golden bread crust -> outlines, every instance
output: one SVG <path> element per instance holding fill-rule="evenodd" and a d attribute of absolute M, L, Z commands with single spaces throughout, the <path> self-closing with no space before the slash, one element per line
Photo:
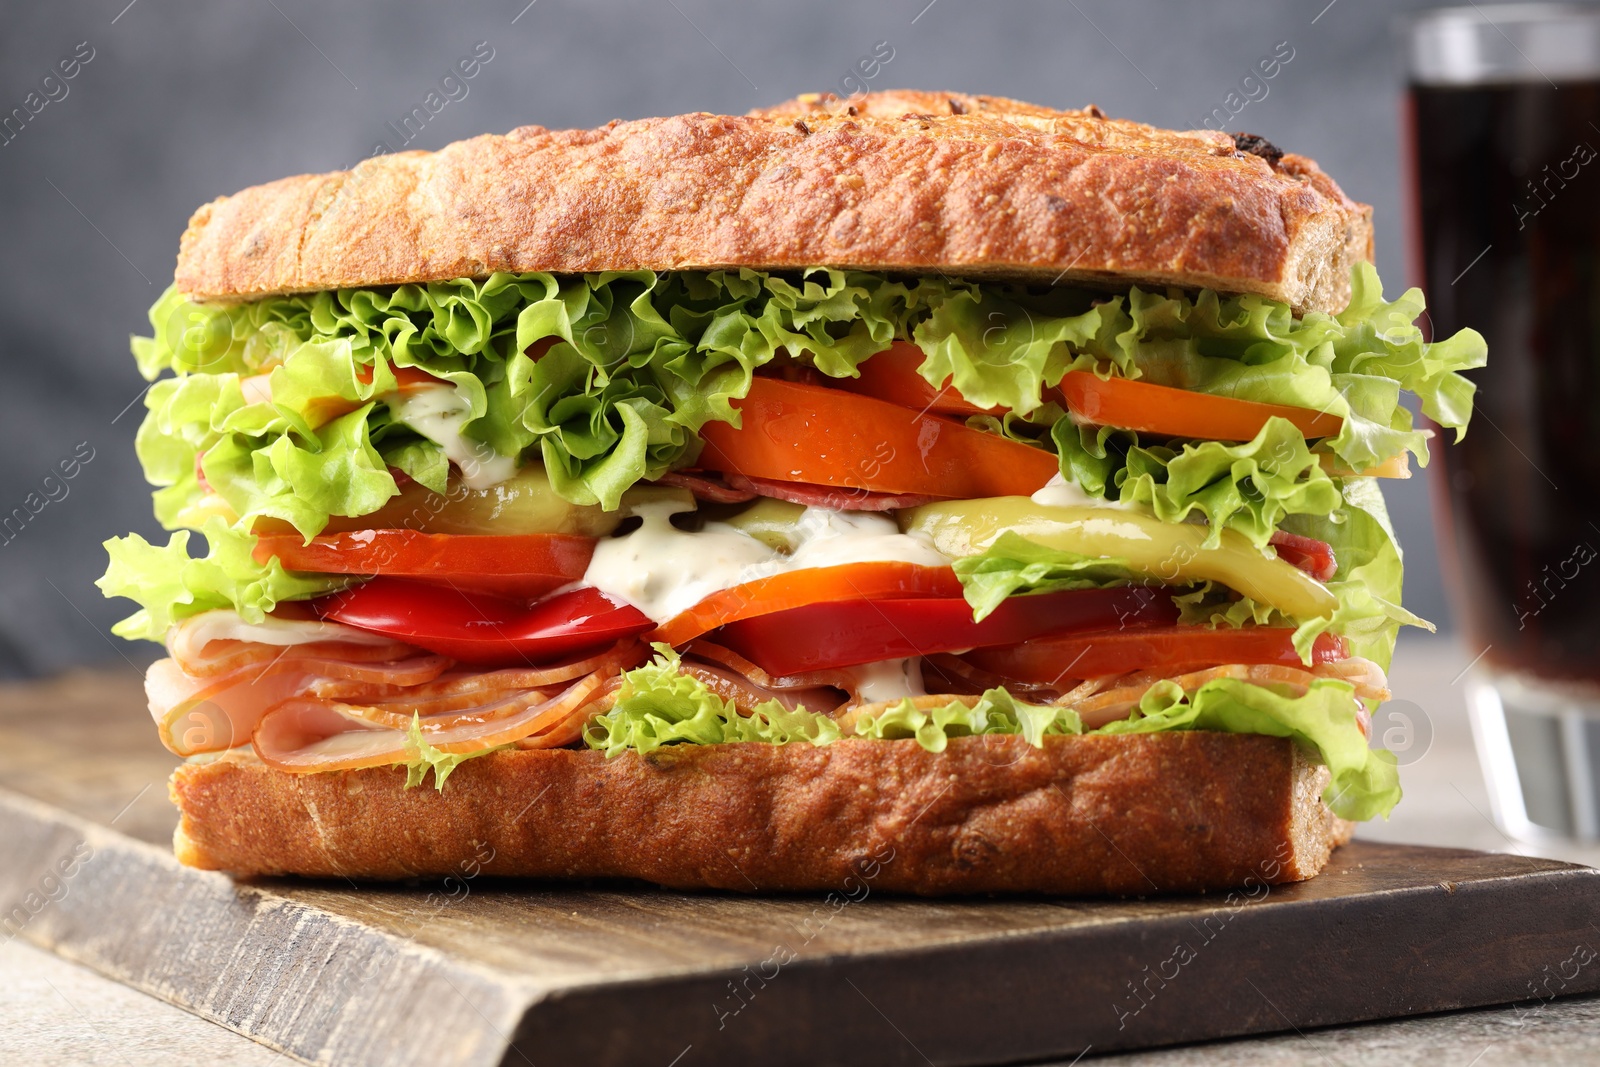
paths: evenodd
<path fill-rule="evenodd" d="M 1147 735 L 1058 737 L 1035 749 L 1016 736 L 954 739 L 943 753 L 928 753 L 913 741 L 847 739 L 825 747 L 747 743 L 673 747 L 611 759 L 587 750 L 504 751 L 468 761 L 437 791 L 430 785 L 406 791 L 399 767 L 291 776 L 248 758 L 187 765 L 174 772 L 170 791 L 182 814 L 174 848 L 184 864 L 245 875 L 290 874 L 382 879 L 459 874 L 480 865 L 484 873 L 549 878 L 629 878 L 675 887 L 742 891 L 845 889 L 866 879 L 875 890 L 933 895 L 991 892 L 1138 895 L 1301 880 L 1313 876 L 1352 829 L 1318 799 L 1328 777 L 1285 739 L 1201 731 Z"/>
<path fill-rule="evenodd" d="M 437 152 L 406 151 L 367 159 L 351 171 L 286 178 L 213 201 L 195 213 L 181 242 L 175 283 L 195 300 L 250 300 L 274 294 L 483 276 L 494 271 L 690 270 L 741 267 L 777 270 L 819 266 L 1109 286 L 1171 285 L 1260 294 L 1305 309 L 1337 311 L 1348 301 L 1350 266 L 1371 253 L 1371 209 L 1350 200 L 1309 160 L 1288 155 L 1275 166 L 1214 131 L 1176 132 L 1104 117 L 1098 110 L 1056 111 L 1002 98 L 945 93 L 887 92 L 852 98 L 805 97 L 744 116 L 693 114 L 608 124 L 595 130 L 551 131 L 534 126 L 457 142 Z"/>

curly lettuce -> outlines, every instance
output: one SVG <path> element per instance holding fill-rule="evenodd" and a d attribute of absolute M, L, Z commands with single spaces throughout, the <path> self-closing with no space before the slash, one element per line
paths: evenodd
<path fill-rule="evenodd" d="M 955 560 L 952 566 L 962 584 L 964 596 L 973 609 L 974 621 L 981 621 L 1009 597 L 1023 593 L 1041 593 L 1126 585 L 1139 579 L 1126 560 L 1086 555 L 1042 546 L 1010 531 L 1000 535 L 983 553 Z"/>
<path fill-rule="evenodd" d="M 1062 472 L 1093 495 L 1146 502 L 1168 522 L 1202 515 L 1214 530 L 1236 528 L 1261 545 L 1277 525 L 1335 508 L 1339 490 L 1317 461 L 1324 450 L 1355 471 L 1409 449 L 1425 460 L 1425 437 L 1398 402 L 1400 390 L 1415 392 L 1429 417 L 1461 433 L 1470 413 L 1472 385 L 1457 372 L 1483 363 L 1483 341 L 1470 331 L 1430 345 L 1410 322 L 1423 307 L 1415 289 L 1387 303 L 1370 265 L 1360 265 L 1346 312 L 1295 317 L 1289 307 L 1258 297 L 1133 291 L 1120 295 L 922 277 L 911 280 L 817 268 L 787 276 L 753 271 L 516 275 L 278 297 L 237 305 L 195 305 L 170 288 L 151 310 L 152 336 L 132 340 L 140 371 L 155 382 L 135 445 L 165 528 L 200 528 L 220 516 L 241 533 L 263 518 L 287 522 L 309 539 L 336 517 L 377 512 L 396 492 L 395 469 L 438 491 L 450 469 L 441 449 L 395 418 L 384 398 L 397 389 L 396 371 L 416 367 L 453 385 L 469 415 L 463 433 L 503 455 L 544 464 L 554 490 L 572 502 L 615 509 L 629 486 L 694 462 L 705 422 L 739 420 L 735 407 L 758 369 L 785 353 L 832 377 L 855 376 L 861 363 L 898 340 L 913 340 L 927 353 L 919 373 L 941 388 L 948 378 L 969 401 L 1013 410 L 974 424 L 1059 452 Z M 1202 392 L 1329 411 L 1345 419 L 1340 435 L 1309 450 L 1297 433 L 1273 421 L 1251 443 L 1151 443 L 1126 432 L 1080 428 L 1048 396 L 1069 369 L 1138 378 Z M 118 580 L 153 617 L 182 618 L 228 583 L 192 595 L 172 580 L 174 539 L 149 582 Z M 254 613 L 292 584 L 214 550 L 197 565 L 229 573 L 242 598 L 230 606 Z M 149 623 L 129 621 L 122 629 L 146 634 Z"/>
<path fill-rule="evenodd" d="M 1089 494 L 1123 502 L 1147 504 L 1163 522 L 1185 522 L 1196 516 L 1205 519 L 1211 531 L 1208 546 L 1219 544 L 1222 529 L 1235 529 L 1263 548 L 1288 515 L 1326 515 L 1341 506 L 1339 486 L 1325 471 L 1299 431 L 1284 418 L 1270 418 L 1252 441 L 1235 444 L 1213 441 L 1140 446 L 1137 432 L 1077 425 L 1068 420 L 1058 421 L 1051 432 L 1060 452 L 1062 469 Z"/>
<path fill-rule="evenodd" d="M 1318 680 L 1303 695 L 1232 679 L 1218 679 L 1187 693 L 1170 680 L 1149 689 L 1129 718 L 1087 732 L 1072 708 L 1024 703 L 1004 689 L 991 689 L 974 701 L 919 708 L 909 699 L 856 719 L 854 736 L 877 740 L 913 739 L 928 752 L 944 752 L 951 738 L 985 735 L 1021 735 L 1031 746 L 1043 748 L 1046 737 L 1198 730 L 1269 735 L 1291 739 L 1329 768 L 1332 779 L 1323 797 L 1338 816 L 1359 821 L 1387 814 L 1401 797 L 1393 755 L 1369 748 L 1358 722 L 1353 685 L 1338 680 Z M 715 744 L 738 741 L 784 744 L 803 740 L 822 747 L 843 736 L 830 717 L 801 709 L 789 711 L 770 701 L 745 714 L 681 671 L 679 659 L 665 646 L 657 646 L 657 659 L 628 673 L 614 709 L 593 721 L 583 735 L 586 744 L 613 757 L 630 750 L 645 754 L 667 744 Z"/>
<path fill-rule="evenodd" d="M 1425 310 L 1422 293 L 1414 288 L 1387 303 L 1374 267 L 1360 262 L 1353 272 L 1351 302 L 1338 316 L 1313 311 L 1296 318 L 1290 306 L 1253 295 L 1223 297 L 1212 291 L 1152 293 L 1138 288 L 1073 312 L 1083 296 L 1060 290 L 1034 296 L 995 286 L 971 287 L 955 293 L 913 329 L 913 338 L 929 355 L 920 373 L 937 386 L 949 376 L 965 398 L 981 406 L 1003 404 L 1026 416 L 1045 401 L 1038 385 L 1056 385 L 1067 372 L 1078 370 L 1142 380 L 1206 394 L 1292 406 L 1337 415 L 1344 421 L 1339 434 L 1319 445 L 1357 473 L 1406 452 L 1427 464 L 1426 434 L 1399 403 L 1401 391 L 1415 393 L 1426 416 L 1460 436 L 1466 431 L 1475 386 L 1459 372 L 1483 366 L 1487 352 L 1482 336 L 1469 329 L 1430 345 L 1414 321 Z"/>
<path fill-rule="evenodd" d="M 246 621 L 258 625 L 279 601 L 311 598 L 341 588 L 347 580 L 343 576 L 303 574 L 286 571 L 274 556 L 264 565 L 253 559 L 254 537 L 215 518 L 203 529 L 209 552 L 199 559 L 189 556 L 190 530 L 174 532 L 165 546 L 153 545 L 137 534 L 104 542 L 110 560 L 106 573 L 95 583 L 107 597 L 125 597 L 141 604 L 141 609 L 113 626 L 111 632 L 128 639 L 162 640 L 173 623 L 192 615 L 223 608 L 234 610 Z"/>
<path fill-rule="evenodd" d="M 419 714 L 415 713 L 407 731 L 406 750 L 407 759 L 402 765 L 407 769 L 407 778 L 404 788 L 409 790 L 421 785 L 432 771 L 436 791 L 443 793 L 446 780 L 463 761 L 513 747 L 505 745 L 463 753 L 446 752 L 430 744 L 422 734 Z"/>
<path fill-rule="evenodd" d="M 854 376 L 863 361 L 898 340 L 913 340 L 927 353 L 919 373 L 941 388 L 947 379 L 971 402 L 1013 409 L 997 427 L 1061 451 L 1064 471 L 1092 492 L 1118 491 L 1159 500 L 1164 484 L 1176 510 L 1188 506 L 1216 463 L 1248 461 L 1252 456 L 1194 456 L 1124 443 L 1125 461 L 1106 465 L 1106 437 L 1076 441 L 1046 393 L 1069 369 L 1139 378 L 1200 392 L 1329 411 L 1345 421 L 1328 448 L 1354 471 L 1409 450 L 1426 462 L 1425 437 L 1398 402 L 1401 389 L 1418 394 L 1425 414 L 1460 433 L 1467 423 L 1473 387 L 1458 371 L 1483 364 L 1483 341 L 1470 331 L 1431 345 L 1411 322 L 1423 309 L 1418 290 L 1386 304 L 1374 271 L 1364 263 L 1355 270 L 1352 305 L 1336 317 L 1313 312 L 1296 319 L 1288 306 L 1256 297 L 1131 291 L 1122 297 L 925 277 L 902 282 L 872 273 L 812 269 L 793 279 L 764 272 L 535 274 L 280 297 L 239 305 L 197 305 L 169 289 L 150 312 L 154 337 L 133 339 L 140 370 L 152 379 L 169 369 L 180 377 L 153 389 L 139 453 L 171 516 L 201 490 L 185 472 L 225 435 L 240 454 L 272 449 L 286 435 L 303 451 L 371 445 L 385 429 L 412 443 L 405 429 L 379 423 L 368 441 L 312 442 L 330 402 L 355 411 L 394 389 L 393 369 L 417 367 L 454 384 L 471 409 L 466 433 L 505 455 L 538 457 L 568 500 L 614 509 L 628 486 L 694 460 L 699 427 L 712 420 L 738 422 L 732 402 L 746 395 L 753 372 L 784 352 L 833 377 Z M 1251 481 L 1299 481 L 1302 496 L 1328 493 L 1300 453 L 1284 453 Z M 270 375 L 271 401 L 239 389 L 242 378 Z M 375 489 L 331 507 L 377 509 Z M 1282 429 L 1251 453 L 1285 448 Z M 275 488 L 270 478 L 244 505 Z"/>
<path fill-rule="evenodd" d="M 193 305 L 170 289 L 150 312 L 154 337 L 133 339 L 140 370 L 151 379 L 170 369 L 182 383 L 201 375 L 212 381 L 198 388 L 162 383 L 153 389 L 139 455 L 152 482 L 193 498 L 200 489 L 185 477 L 184 465 L 231 435 L 234 454 L 272 450 L 286 436 L 302 451 L 366 445 L 354 438 L 337 446 L 311 441 L 329 404 L 355 410 L 395 389 L 394 369 L 415 367 L 451 382 L 471 407 L 465 433 L 503 454 L 542 460 L 557 491 L 573 502 L 616 508 L 624 489 L 693 460 L 699 448 L 696 431 L 708 420 L 738 421 L 732 402 L 746 395 L 754 370 L 785 351 L 836 377 L 853 374 L 861 361 L 908 335 L 908 325 L 953 285 L 937 278 L 905 283 L 872 274 L 813 269 L 797 280 L 746 270 L 703 273 L 612 273 L 578 276 L 496 274 L 484 279 L 278 297 L 243 305 Z M 331 514 L 362 514 L 381 505 L 376 495 L 317 508 Z M 240 380 L 270 374 L 271 401 L 245 396 Z M 197 407 L 195 389 L 211 393 L 211 409 Z M 276 487 L 268 477 L 246 506 Z M 300 527 L 308 536 L 318 529 L 312 513 Z"/>
<path fill-rule="evenodd" d="M 1288 531 L 1326 541 L 1333 547 L 1337 564 L 1335 575 L 1326 585 L 1339 601 L 1333 616 L 1294 620 L 1245 596 L 1210 584 L 1174 599 L 1180 609 L 1180 623 L 1211 626 L 1284 625 L 1295 626 L 1294 645 L 1308 663 L 1315 638 L 1327 631 L 1344 636 L 1352 655 L 1372 660 L 1387 671 L 1400 626 L 1414 626 L 1432 631 L 1434 625 L 1402 607 L 1403 559 L 1376 479 L 1347 479 L 1343 485 L 1345 504 L 1339 511 L 1326 516 L 1297 516 L 1284 523 Z"/>
<path fill-rule="evenodd" d="M 734 703 L 719 696 L 697 679 L 681 672 L 681 659 L 668 645 L 656 644 L 654 660 L 625 673 L 613 707 L 587 724 L 583 737 L 585 744 L 612 757 L 630 749 L 645 755 L 663 745 L 676 743 L 715 744 L 736 741 L 755 741 L 777 744 L 804 741 L 821 746 L 836 740 L 840 734 L 837 724 L 826 716 L 800 708 L 790 711 L 774 700 L 761 703 L 742 715 Z"/>
<path fill-rule="evenodd" d="M 1399 628 L 1405 624 L 1433 631 L 1433 625 L 1402 607 L 1403 558 L 1376 479 L 1348 479 L 1344 486 L 1346 506 L 1333 516 L 1297 516 L 1284 524 L 1288 531 L 1328 541 L 1334 548 L 1339 568 L 1327 587 L 1339 598 L 1340 608 L 1327 623 L 1327 628 L 1344 636 L 1353 654 L 1374 660 L 1387 671 Z M 1309 626 L 1303 623 L 1296 633 L 1296 641 L 1314 639 Z"/>
<path fill-rule="evenodd" d="M 861 715 L 855 725 L 855 735 L 866 738 L 885 739 L 914 738 L 922 748 L 932 752 L 943 752 L 952 737 L 988 735 L 1021 735 L 1033 747 L 1042 747 L 1045 736 L 1076 735 L 1084 733 L 1080 717 L 1073 709 L 1052 705 L 1035 705 L 1020 701 L 1002 687 L 985 691 L 973 704 L 955 701 L 941 707 L 919 708 L 908 698 L 882 711 Z"/>

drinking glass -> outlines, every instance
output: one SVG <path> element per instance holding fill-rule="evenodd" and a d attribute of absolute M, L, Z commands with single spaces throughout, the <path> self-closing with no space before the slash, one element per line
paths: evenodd
<path fill-rule="evenodd" d="M 1468 374 L 1478 385 L 1471 431 L 1461 444 L 1438 449 L 1434 478 L 1441 551 L 1473 659 L 1466 681 L 1474 734 L 1498 824 L 1509 834 L 1527 840 L 1600 838 L 1600 7 L 1536 4 L 1474 6 L 1425 12 L 1410 21 L 1405 138 L 1416 209 L 1411 243 L 1429 300 L 1433 336 L 1473 326 L 1488 340 L 1489 365 Z"/>

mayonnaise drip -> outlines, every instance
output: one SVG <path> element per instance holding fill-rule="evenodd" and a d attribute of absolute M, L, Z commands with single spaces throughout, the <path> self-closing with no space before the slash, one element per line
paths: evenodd
<path fill-rule="evenodd" d="M 797 570 L 873 561 L 896 561 L 929 566 L 948 566 L 951 560 L 933 547 L 930 540 L 919 534 L 902 534 L 893 520 L 881 514 L 866 512 L 846 512 L 817 507 L 808 507 L 797 524 L 799 536 L 798 544 L 784 562 L 783 570 Z"/>
<path fill-rule="evenodd" d="M 899 700 L 905 697 L 926 695 L 922 676 L 920 656 L 865 664 L 850 669 L 857 678 L 857 695 L 861 703 L 874 703 Z"/>
<path fill-rule="evenodd" d="M 1042 506 L 1061 507 L 1101 507 L 1128 510 L 1138 509 L 1140 505 L 1129 502 L 1114 501 L 1091 495 L 1075 483 L 1069 481 L 1059 472 L 1030 497 L 1033 502 Z"/>
<path fill-rule="evenodd" d="M 726 524 L 712 522 L 696 533 L 680 530 L 669 522 L 673 514 L 693 510 L 693 505 L 671 500 L 639 504 L 633 511 L 643 524 L 628 534 L 599 540 L 581 584 L 592 586 L 627 601 L 658 622 L 665 621 L 717 591 L 739 584 L 742 576 L 778 556 L 762 542 Z"/>
<path fill-rule="evenodd" d="M 893 521 L 881 515 L 808 507 L 797 523 L 791 552 L 781 552 L 727 523 L 709 522 L 696 532 L 681 531 L 671 524 L 670 516 L 693 508 L 678 501 L 643 503 L 634 509 L 642 524 L 636 531 L 599 541 L 582 582 L 627 601 L 657 622 L 664 622 L 716 592 L 784 572 L 872 561 L 897 561 L 929 566 L 946 566 L 951 561 L 920 534 L 901 534 Z"/>
<path fill-rule="evenodd" d="M 438 385 L 410 386 L 402 395 L 387 397 L 394 418 L 440 446 L 449 460 L 459 468 L 463 484 L 472 489 L 486 489 L 508 480 L 517 472 L 516 457 L 500 455 L 486 443 L 466 437 L 461 430 L 471 418 L 470 405 L 453 385 L 442 383 Z"/>

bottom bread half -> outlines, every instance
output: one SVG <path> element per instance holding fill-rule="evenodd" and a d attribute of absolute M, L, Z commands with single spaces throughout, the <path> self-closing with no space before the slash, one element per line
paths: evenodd
<path fill-rule="evenodd" d="M 429 784 L 406 790 L 404 769 L 393 767 L 311 774 L 282 773 L 248 757 L 185 765 L 173 774 L 170 793 L 182 812 L 174 847 L 183 864 L 246 876 L 285 874 L 391 879 L 476 873 L 566 879 L 638 879 L 671 887 L 744 891 L 840 889 L 867 882 L 875 890 L 931 895 L 991 892 L 1138 895 L 1301 880 L 1315 875 L 1353 830 L 1320 800 L 1329 774 L 1285 739 L 1205 732 L 1177 732 L 1147 735 L 1050 737 L 1040 749 L 1013 735 L 958 738 L 937 754 L 910 740 L 842 740 L 830 745 L 741 743 L 675 746 L 612 758 L 587 750 L 502 751 L 462 763 L 439 791 Z"/>

